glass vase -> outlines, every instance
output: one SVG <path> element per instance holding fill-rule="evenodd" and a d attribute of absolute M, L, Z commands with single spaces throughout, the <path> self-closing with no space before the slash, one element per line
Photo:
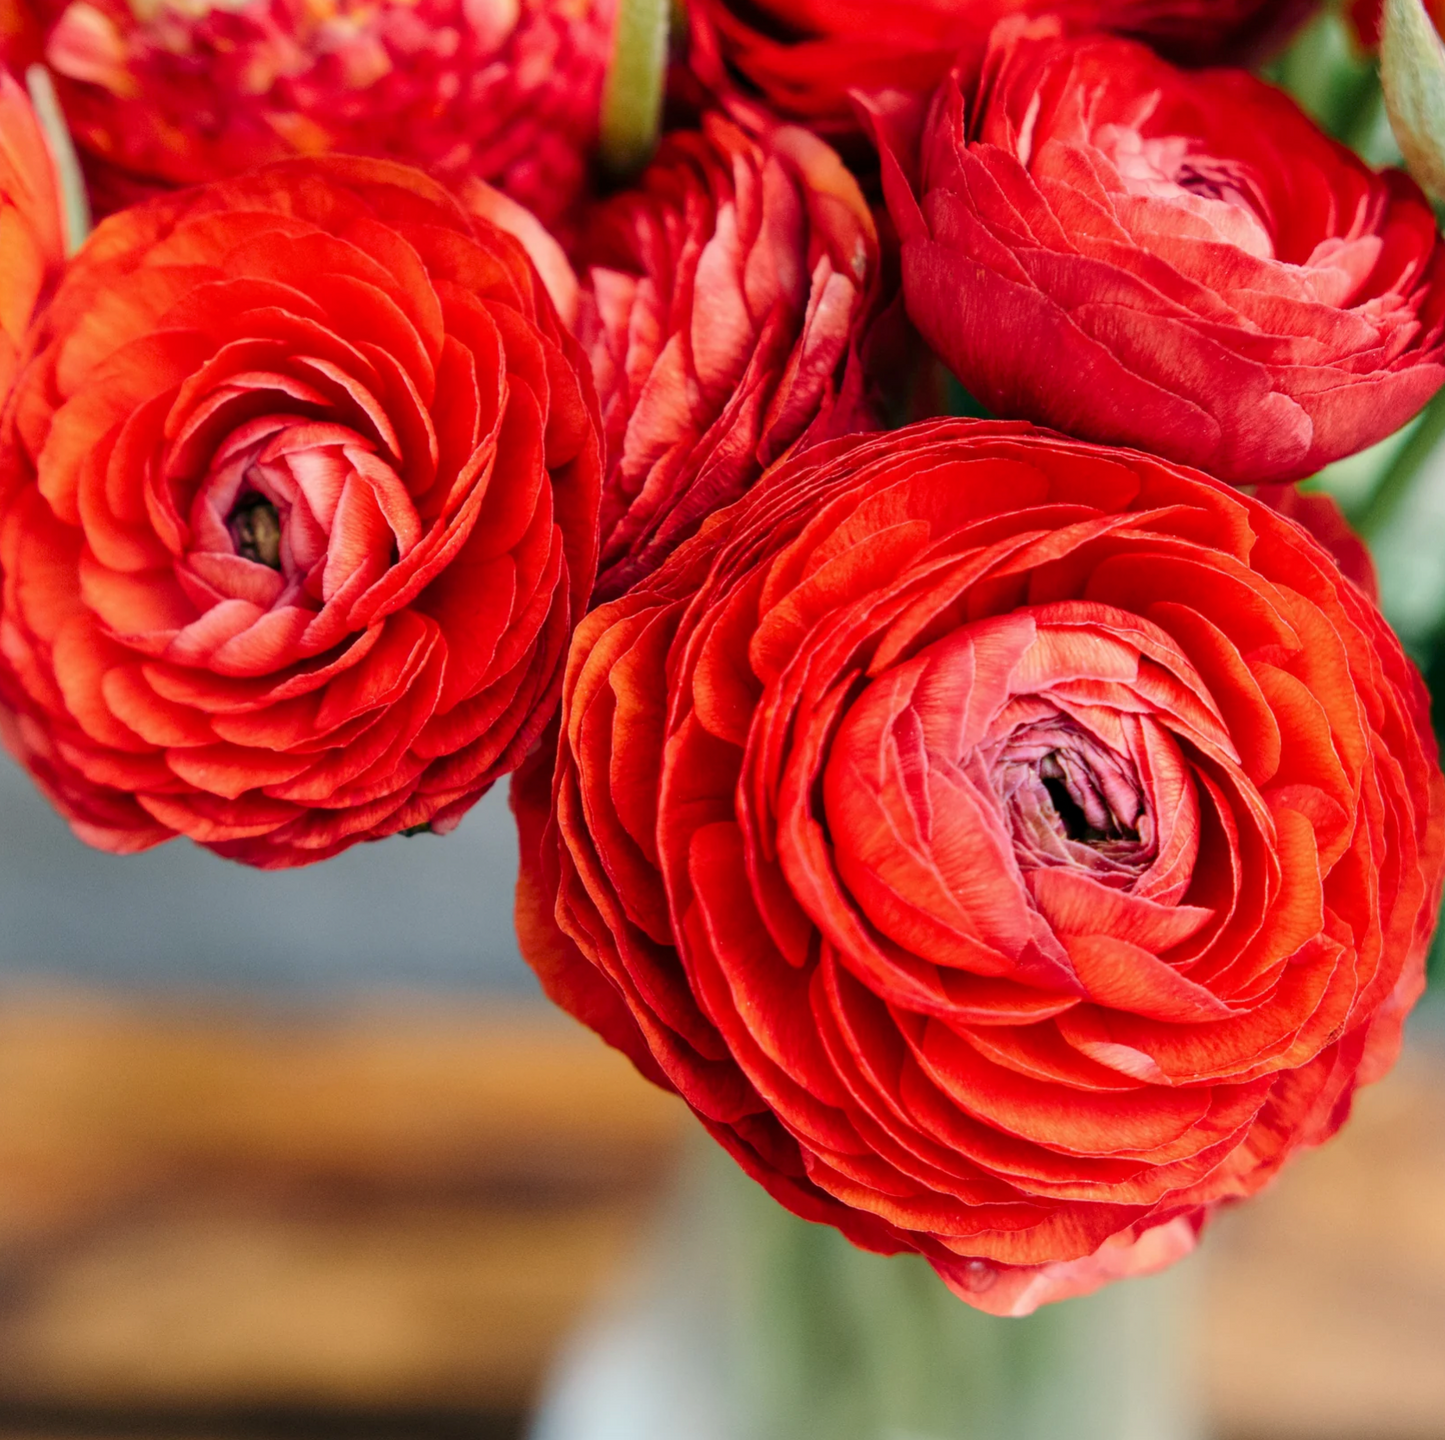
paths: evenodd
<path fill-rule="evenodd" d="M 1195 1440 L 1204 1434 L 1188 1371 L 1195 1262 L 1018 1319 L 1001 1319 L 974 1311 L 955 1298 L 917 1256 L 882 1257 L 858 1251 L 833 1230 L 799 1220 L 776 1204 L 711 1143 L 699 1137 L 689 1148 L 681 1173 L 630 1272 L 561 1357 L 533 1430 L 533 1440 L 1063 1440 Z"/>

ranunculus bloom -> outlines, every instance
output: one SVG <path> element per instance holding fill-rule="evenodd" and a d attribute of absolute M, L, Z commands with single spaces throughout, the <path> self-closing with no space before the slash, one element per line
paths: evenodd
<path fill-rule="evenodd" d="M 969 390 L 998 415 L 1025 418 L 1084 438 L 1139 447 L 1241 484 L 1293 480 L 1389 436 L 1445 382 L 1445 257 L 1432 212 L 1415 184 L 1397 170 L 1377 174 L 1319 130 L 1284 94 L 1240 71 L 1182 73 L 1133 42 L 1108 38 L 1065 39 L 1052 22 L 1000 25 L 992 40 L 982 83 L 968 100 L 953 80 L 941 87 L 924 130 L 916 196 L 891 152 L 884 160 L 889 205 L 902 237 L 905 298 L 914 323 Z"/>
<path fill-rule="evenodd" d="M 720 117 L 708 116 L 702 132 L 672 133 L 636 187 L 597 207 L 585 217 L 576 332 L 591 358 L 607 434 L 608 470 L 603 499 L 599 596 L 610 599 L 651 569 L 712 511 L 733 500 L 788 448 L 871 425 L 858 352 L 862 328 L 875 311 L 879 285 L 878 242 L 873 219 L 855 181 L 829 146 L 801 129 L 783 126 L 757 142 Z"/>
<path fill-rule="evenodd" d="M 552 791 L 541 765 L 513 790 L 524 842 L 518 933 L 551 995 L 684 1097 L 717 1139 L 785 1205 L 877 1251 L 918 1250 L 969 1304 L 1013 1314 L 1170 1261 L 1220 1203 L 1256 1192 L 1298 1148 L 1323 1141 L 1343 1122 L 1354 1090 L 1392 1062 L 1405 1012 L 1419 993 L 1440 891 L 1445 800 L 1423 685 L 1377 611 L 1305 532 L 1267 507 L 1193 471 L 1007 424 L 949 420 L 832 442 L 781 464 L 631 593 L 594 611 L 578 629 L 569 658 Z"/>
<path fill-rule="evenodd" d="M 104 208 L 153 188 L 219 179 L 286 156 L 341 151 L 389 157 L 421 166 L 448 184 L 479 176 L 523 201 L 550 222 L 578 195 L 598 130 L 600 96 L 611 47 L 615 0 L 248 0 L 239 4 L 172 1 L 133 7 L 124 0 L 38 0 L 46 49 L 72 130 L 93 171 Z"/>
<path fill-rule="evenodd" d="M 516 242 L 492 226 L 471 223 L 445 192 L 417 172 L 388 162 L 341 158 L 284 162 L 242 179 L 169 195 L 104 222 L 75 260 L 36 328 L 0 442 L 3 692 L 12 712 L 7 739 L 81 837 L 109 851 L 135 851 L 183 833 L 221 853 L 269 869 L 303 864 L 406 828 L 445 829 L 523 755 L 555 708 L 567 640 L 593 585 L 601 475 L 599 423 L 585 364 Z"/>
<path fill-rule="evenodd" d="M 946 75 L 962 50 L 978 56 L 994 23 L 1012 14 L 1057 14 L 1082 30 L 1110 30 L 1142 36 L 1185 63 L 1200 64 L 1253 52 L 1287 32 L 1318 0 L 890 0 L 691 0 L 692 68 L 717 93 L 746 106 L 748 96 L 758 96 L 778 114 L 804 121 L 827 132 L 851 131 L 856 125 L 848 97 L 852 89 L 932 89 Z"/>
<path fill-rule="evenodd" d="M 0 412 L 14 382 L 24 337 L 36 307 L 55 282 L 64 261 L 63 223 L 55 172 L 45 140 L 23 90 L 7 72 L 0 68 Z"/>

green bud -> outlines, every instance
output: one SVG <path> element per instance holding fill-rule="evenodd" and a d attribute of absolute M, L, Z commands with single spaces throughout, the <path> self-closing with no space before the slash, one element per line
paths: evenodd
<path fill-rule="evenodd" d="M 1411 174 L 1434 199 L 1445 200 L 1445 44 L 1422 0 L 1384 0 L 1380 69 L 1389 120 Z"/>

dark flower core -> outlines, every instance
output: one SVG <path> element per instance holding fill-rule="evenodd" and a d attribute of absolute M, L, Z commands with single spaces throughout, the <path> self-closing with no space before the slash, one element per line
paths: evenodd
<path fill-rule="evenodd" d="M 276 570 L 281 569 L 280 552 L 281 528 L 279 516 L 274 503 L 255 491 L 240 498 L 227 521 L 238 554 L 244 558 Z"/>

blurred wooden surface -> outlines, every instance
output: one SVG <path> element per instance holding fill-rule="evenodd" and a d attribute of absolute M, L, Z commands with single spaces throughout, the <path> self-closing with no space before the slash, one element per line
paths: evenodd
<path fill-rule="evenodd" d="M 390 1006 L 336 1016 L 215 1015 L 121 1008 L 71 996 L 10 998 L 0 1006 L 0 1410 L 53 1406 L 100 1412 L 364 1409 L 395 1411 L 518 1409 L 527 1403 L 553 1346 L 610 1271 L 662 1180 L 682 1119 L 680 1108 L 584 1030 L 537 1007 L 500 1014 L 470 1002 L 429 1011 Z"/>
<path fill-rule="evenodd" d="M 582 1030 L 539 1009 L 389 1005 L 347 1012 L 229 1014 L 100 1002 L 80 995 L 8 995 L 0 1005 L 0 1440 L 221 1440 L 368 1435 L 378 1440 L 501 1440 L 527 1405 L 558 1342 L 623 1258 L 663 1181 L 684 1121 L 680 1108 Z M 1301 1158 L 1270 1193 L 1223 1220 L 1205 1245 L 1200 1373 L 1220 1440 L 1441 1440 L 1445 1435 L 1445 1051 L 1420 1048 L 1359 1103 L 1355 1120 L 1335 1145 Z"/>
<path fill-rule="evenodd" d="M 1269 1192 L 1222 1219 L 1208 1242 L 1203 1270 L 1206 1300 L 1201 1368 L 1212 1413 L 1226 1440 L 1441 1440 L 1445 1435 L 1445 1051 L 1437 1033 L 1429 1045 L 1416 1045 L 1387 1080 L 1360 1093 L 1351 1122 L 1332 1144 L 1298 1157 Z"/>

